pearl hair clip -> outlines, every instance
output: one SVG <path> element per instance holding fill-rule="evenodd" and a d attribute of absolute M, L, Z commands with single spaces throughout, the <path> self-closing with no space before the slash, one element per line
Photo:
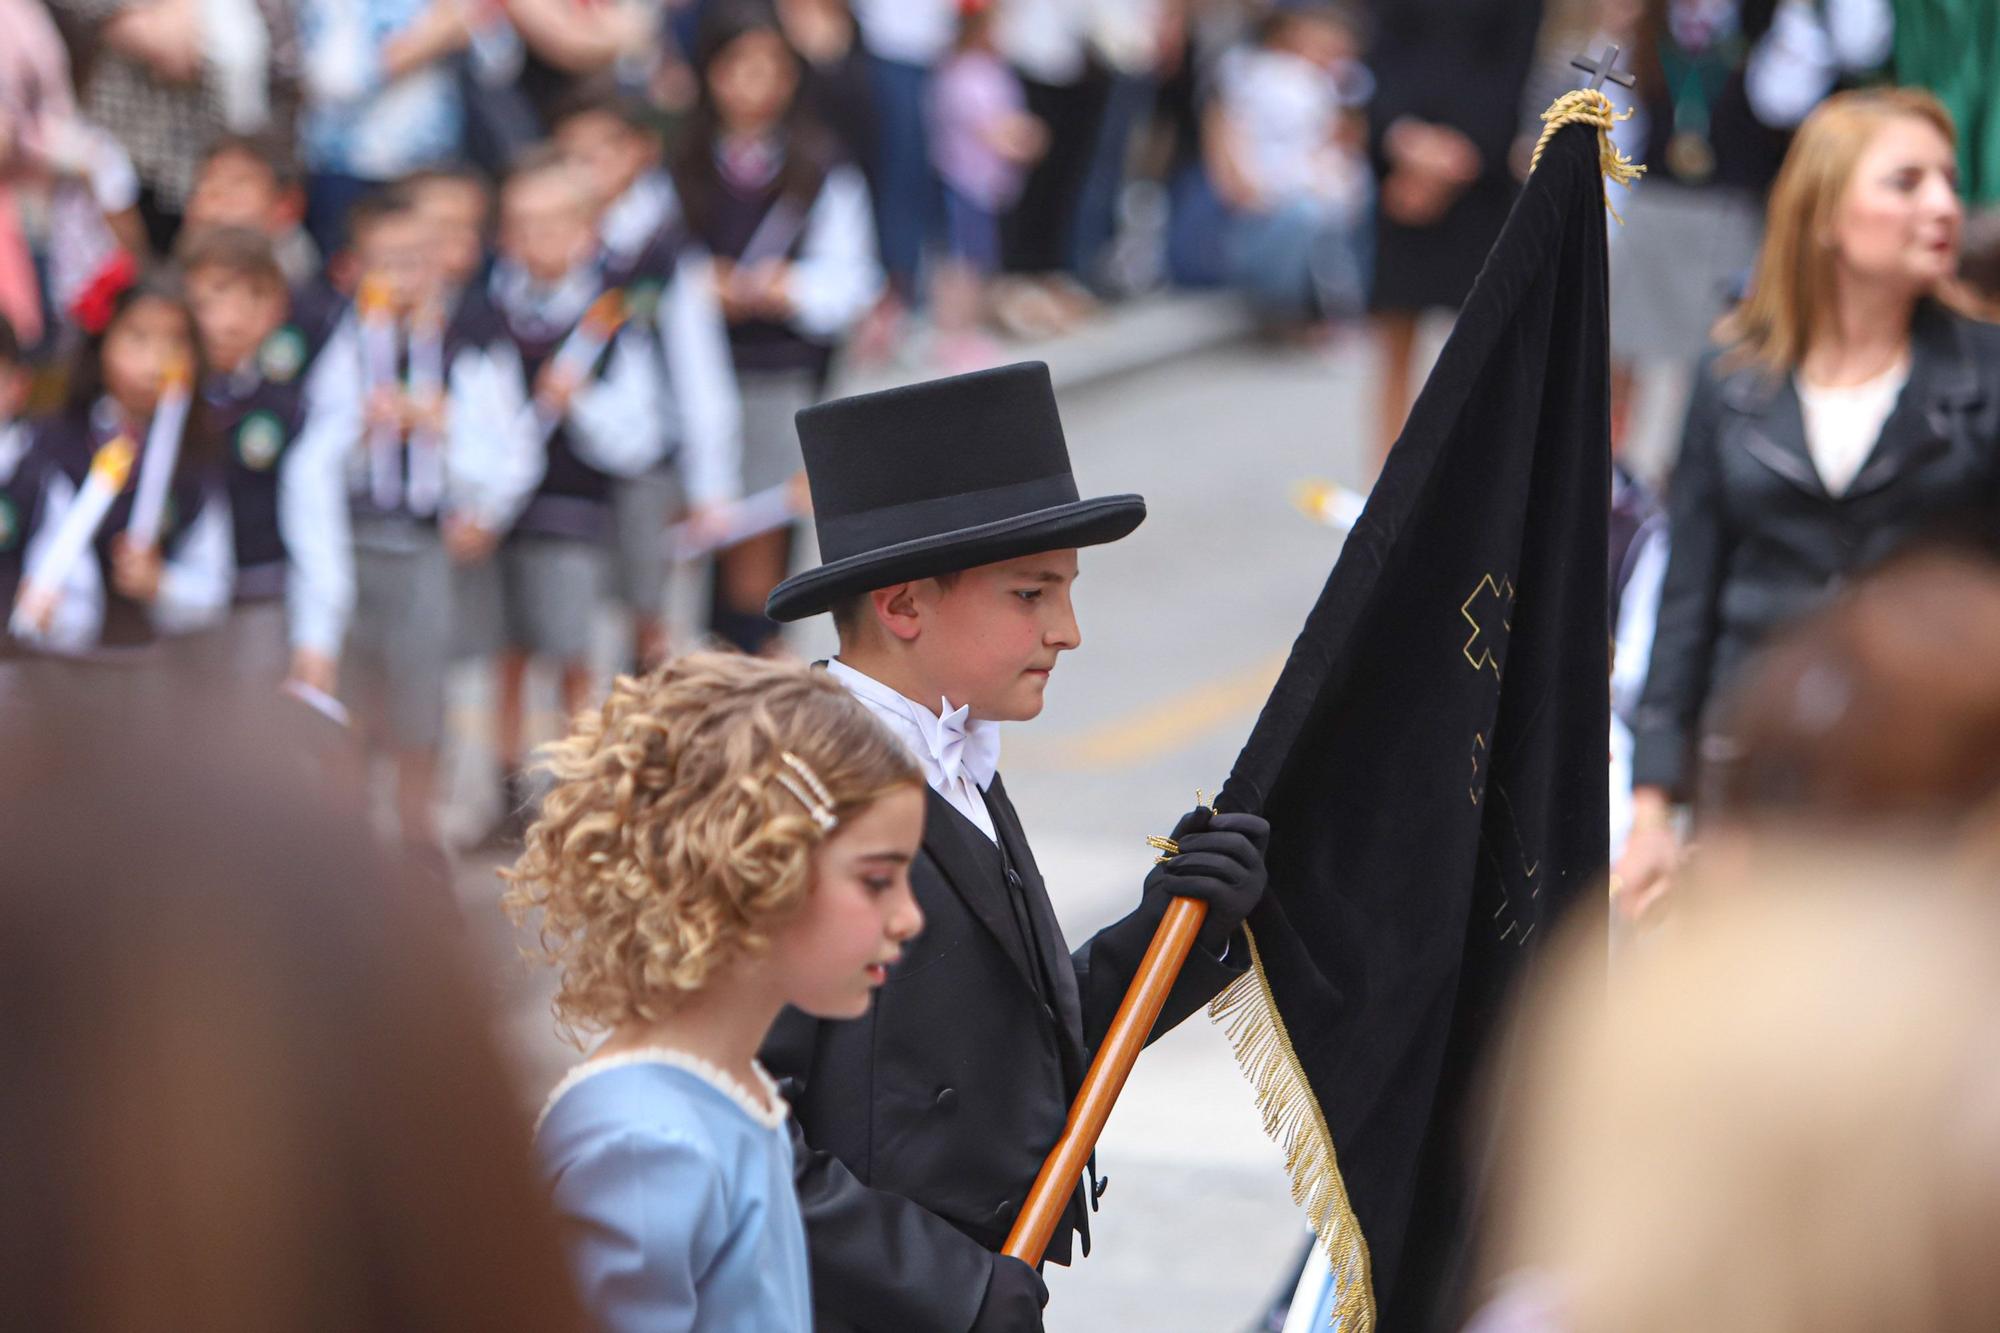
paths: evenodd
<path fill-rule="evenodd" d="M 796 798 L 823 832 L 830 832 L 838 822 L 833 810 L 832 794 L 811 767 L 794 753 L 787 751 L 780 754 L 780 760 L 796 774 L 796 778 L 790 773 L 778 772 L 774 779 Z"/>

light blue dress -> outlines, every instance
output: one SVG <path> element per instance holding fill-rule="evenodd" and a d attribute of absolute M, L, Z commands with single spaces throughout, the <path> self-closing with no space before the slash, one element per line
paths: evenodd
<path fill-rule="evenodd" d="M 764 1105 L 721 1072 L 682 1052 L 656 1049 L 586 1061 L 556 1087 L 536 1129 L 536 1153 L 557 1210 L 568 1226 L 571 1264 L 582 1297 L 601 1329 L 622 1333 L 809 1333 L 812 1317 L 805 1235 L 793 1182 L 793 1156 L 784 1103 L 760 1068 Z"/>

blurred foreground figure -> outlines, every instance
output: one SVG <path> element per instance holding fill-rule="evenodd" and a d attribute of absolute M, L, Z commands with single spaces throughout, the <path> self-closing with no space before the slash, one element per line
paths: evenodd
<path fill-rule="evenodd" d="M 0 720 L 0 840 L 8 859 L 0 884 L 0 1134 L 8 1163 L 0 1198 L 0 1308 L 9 1329 L 229 1333 L 579 1329 L 552 1225 L 529 1170 L 527 1127 L 448 939 L 449 905 L 373 854 L 358 815 L 325 813 L 328 801 L 269 758 L 300 749 L 291 727 L 327 725 L 304 710 L 266 715 L 183 690 L 168 708 L 153 690 L 130 691 L 125 675 L 99 673 L 89 698 L 58 699 L 20 682 Z"/>
<path fill-rule="evenodd" d="M 1740 859 L 1774 835 L 1826 830 L 1896 839 L 1991 868 L 2000 866 L 2000 647 L 2000 566 L 1972 554 L 1934 549 L 1900 557 L 1838 596 L 1828 606 L 1775 636 L 1720 701 L 1704 751 L 1695 824 L 1699 856 Z M 1640 916 L 1659 895 L 1634 896 L 1629 884 L 1613 886 L 1616 905 L 1629 917 Z"/>
<path fill-rule="evenodd" d="M 2000 1207 L 2000 946 L 1990 885 L 1953 885 L 1945 869 L 1904 853 L 1825 849 L 1774 855 L 1755 877 L 1702 874 L 1676 927 L 1614 976 L 1609 1003 L 1603 998 L 1600 937 L 1581 929 L 1526 1011 L 1527 1110 L 1514 1130 L 1490 1228 L 1488 1271 L 1513 1275 L 1469 1333 L 1751 1333 L 1854 1333 L 1892 1328 L 1964 1333 L 2000 1328 L 2000 1269 L 1992 1261 Z"/>

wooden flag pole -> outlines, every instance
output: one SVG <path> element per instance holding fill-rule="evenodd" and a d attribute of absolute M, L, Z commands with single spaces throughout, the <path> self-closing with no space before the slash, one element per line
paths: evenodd
<path fill-rule="evenodd" d="M 1178 896 L 1170 903 L 1081 1086 L 1062 1135 L 1046 1159 L 1002 1251 L 1031 1266 L 1039 1264 L 1128 1077 L 1193 946 L 1208 909 L 1203 901 Z"/>

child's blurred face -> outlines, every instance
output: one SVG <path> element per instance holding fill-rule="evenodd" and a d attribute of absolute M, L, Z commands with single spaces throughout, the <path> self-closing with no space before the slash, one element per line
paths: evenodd
<path fill-rule="evenodd" d="M 242 273 L 213 264 L 191 270 L 186 276 L 187 288 L 205 358 L 212 369 L 233 370 L 245 364 L 283 323 L 289 301 L 284 286 L 267 277 Z"/>
<path fill-rule="evenodd" d="M 963 571 L 948 587 L 932 579 L 910 585 L 920 624 L 910 646 L 915 665 L 929 686 L 955 706 L 967 706 L 973 718 L 994 721 L 1026 721 L 1040 715 L 1049 678 L 1061 652 L 1080 646 L 1081 638 L 1071 596 L 1078 569 L 1077 552 L 1063 549 Z"/>
<path fill-rule="evenodd" d="M 614 115 L 593 111 L 569 116 L 554 130 L 554 141 L 561 153 L 588 179 L 600 209 L 621 197 L 654 162 L 658 154 L 652 140 Z"/>
<path fill-rule="evenodd" d="M 912 892 L 908 872 L 922 841 L 925 807 L 920 787 L 898 787 L 842 823 L 813 856 L 812 884 L 801 908 L 772 935 L 770 955 L 774 974 L 784 980 L 787 1003 L 816 1018 L 851 1019 L 865 1014 L 875 987 L 882 985 L 906 942 L 921 930 L 923 919 Z"/>
<path fill-rule="evenodd" d="M 511 181 L 503 193 L 500 240 L 502 252 L 539 283 L 557 282 L 593 254 L 597 242 L 588 192 L 579 174 L 543 170 Z"/>
<path fill-rule="evenodd" d="M 433 237 L 431 230 L 415 209 L 375 219 L 355 236 L 353 248 L 361 275 L 381 283 L 396 312 L 407 313 L 425 302 L 433 293 L 436 285 Z"/>
<path fill-rule="evenodd" d="M 186 205 L 185 224 L 195 228 L 235 226 L 277 235 L 298 222 L 296 208 L 268 165 L 247 153 L 231 151 L 217 154 L 202 165 Z"/>
<path fill-rule="evenodd" d="M 712 61 L 707 74 L 707 83 L 724 128 L 739 133 L 760 133 L 776 125 L 790 104 L 800 79 L 795 59 L 781 35 L 776 30 L 755 30 L 741 35 L 720 50 Z"/>
<path fill-rule="evenodd" d="M 31 390 L 32 376 L 26 365 L 20 362 L 0 359 L 0 424 L 15 419 L 25 410 Z"/>
<path fill-rule="evenodd" d="M 1275 45 L 1329 71 L 1359 57 L 1359 46 L 1352 31 L 1338 20 L 1319 15 L 1298 15 L 1286 23 Z"/>
<path fill-rule="evenodd" d="M 142 296 L 125 309 L 108 328 L 101 350 L 101 362 L 106 392 L 130 418 L 143 419 L 152 415 L 168 371 L 189 369 L 194 363 L 193 332 L 182 309 L 168 300 Z"/>
<path fill-rule="evenodd" d="M 445 283 L 453 288 L 465 286 L 477 275 L 483 262 L 488 199 L 485 188 L 473 181 L 435 180 L 422 185 L 415 194 L 416 211 L 431 231 L 438 267 Z"/>

